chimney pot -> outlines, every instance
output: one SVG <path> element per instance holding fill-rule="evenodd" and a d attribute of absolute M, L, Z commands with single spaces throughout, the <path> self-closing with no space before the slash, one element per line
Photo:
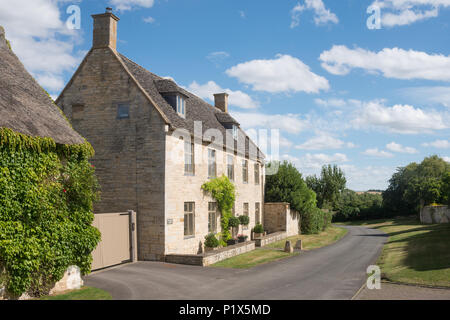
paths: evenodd
<path fill-rule="evenodd" d="M 230 96 L 226 93 L 217 93 L 219 94 L 214 94 L 215 102 L 215 107 L 226 113 L 228 113 L 228 98 Z"/>
<path fill-rule="evenodd" d="M 106 13 L 112 13 L 112 8 L 111 7 L 107 7 L 106 9 Z"/>

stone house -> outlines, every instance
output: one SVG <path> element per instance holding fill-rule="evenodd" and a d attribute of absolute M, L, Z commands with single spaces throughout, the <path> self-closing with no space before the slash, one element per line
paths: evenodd
<path fill-rule="evenodd" d="M 250 218 L 250 226 L 241 228 L 240 232 L 250 236 L 251 230 L 257 222 L 263 222 L 265 170 L 263 154 L 239 126 L 238 122 L 228 113 L 228 94 L 222 93 L 215 94 L 215 106 L 211 105 L 177 85 L 174 81 L 157 76 L 121 54 L 116 50 L 118 17 L 107 9 L 106 13 L 94 15 L 93 46 L 59 97 L 56 102 L 79 132 L 92 144 L 96 152 L 93 161 L 102 190 L 101 200 L 96 206 L 95 213 L 137 211 L 138 255 L 140 260 L 163 260 L 166 254 L 196 254 L 201 252 L 206 234 L 220 232 L 220 217 L 215 200 L 201 190 L 201 186 L 210 179 L 225 174 L 236 184 L 237 196 L 234 210 L 236 215 L 247 214 Z"/>

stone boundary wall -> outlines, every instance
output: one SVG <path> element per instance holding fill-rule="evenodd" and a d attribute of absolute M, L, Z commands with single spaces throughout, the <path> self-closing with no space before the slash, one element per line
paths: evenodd
<path fill-rule="evenodd" d="M 269 244 L 286 239 L 287 237 L 287 233 L 283 231 L 284 232 L 278 232 L 271 234 L 268 235 L 258 239 L 255 239 L 255 243 L 256 247 L 263 247 Z"/>
<path fill-rule="evenodd" d="M 248 242 L 242 243 L 224 248 L 219 249 L 215 251 L 211 251 L 203 254 L 193 255 L 166 255 L 165 260 L 166 263 L 182 264 L 200 266 L 208 266 L 226 259 L 242 254 L 255 250 L 255 241 L 250 241 Z"/>
<path fill-rule="evenodd" d="M 426 206 L 421 209 L 420 216 L 421 223 L 426 224 L 434 224 L 449 223 L 450 221 L 450 208 L 447 206 L 442 205 L 440 206 Z"/>
<path fill-rule="evenodd" d="M 287 237 L 297 235 L 300 233 L 300 214 L 296 211 L 291 209 L 289 203 L 282 202 L 278 203 L 264 203 L 264 229 L 269 233 L 273 233 L 283 231 L 287 232 Z"/>

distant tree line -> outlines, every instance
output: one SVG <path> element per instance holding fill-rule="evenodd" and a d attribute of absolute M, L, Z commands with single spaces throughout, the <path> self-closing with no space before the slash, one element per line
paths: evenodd
<path fill-rule="evenodd" d="M 292 208 L 300 212 L 305 223 L 305 231 L 316 233 L 321 227 L 316 224 L 323 219 L 317 217 L 333 214 L 333 221 L 342 221 L 384 218 L 397 216 L 418 214 L 421 206 L 433 204 L 450 204 L 450 163 L 435 155 L 424 159 L 420 164 L 414 163 L 398 168 L 389 181 L 389 186 L 385 191 L 377 190 L 371 190 L 367 192 L 359 193 L 346 188 L 346 178 L 344 172 L 337 166 L 328 165 L 323 167 L 320 176 L 313 175 L 304 179 L 300 173 L 293 164 L 286 162 L 280 165 L 280 169 L 276 175 L 268 176 L 266 188 L 266 202 L 273 202 L 281 201 L 290 203 Z"/>

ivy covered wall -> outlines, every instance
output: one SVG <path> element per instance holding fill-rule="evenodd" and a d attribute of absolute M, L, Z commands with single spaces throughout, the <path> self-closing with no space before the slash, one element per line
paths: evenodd
<path fill-rule="evenodd" d="M 93 221 L 93 202 L 98 198 L 98 184 L 94 174 L 95 169 L 88 161 L 95 154 L 89 142 L 78 145 L 60 145 L 48 138 L 31 137 L 0 127 L 0 270 L 4 270 L 1 280 L 8 293 L 13 296 L 19 296 L 25 292 L 33 296 L 38 296 L 48 293 L 56 281 L 60 280 L 69 265 L 79 265 L 83 274 L 89 274 L 92 260 L 91 254 L 100 240 L 100 232 L 91 225 Z"/>

